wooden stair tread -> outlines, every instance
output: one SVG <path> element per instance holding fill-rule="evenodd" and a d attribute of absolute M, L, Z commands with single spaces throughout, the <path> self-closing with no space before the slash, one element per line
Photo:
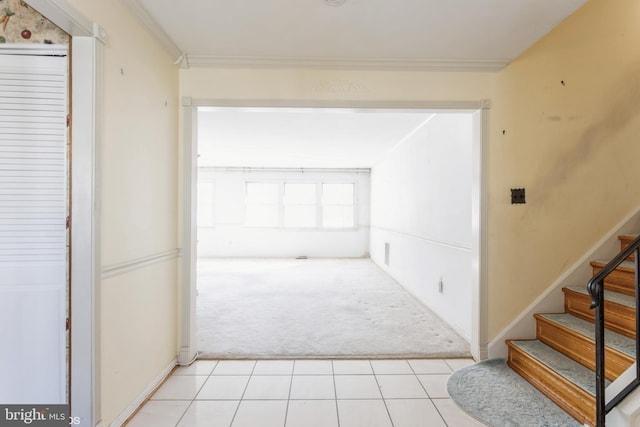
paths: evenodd
<path fill-rule="evenodd" d="M 520 341 L 510 340 L 509 344 L 516 346 L 522 351 L 534 359 L 538 361 L 567 380 L 582 389 L 586 392 L 595 397 L 595 373 L 561 353 L 557 351 L 538 340 L 524 340 Z"/>
<path fill-rule="evenodd" d="M 617 304 L 626 306 L 635 309 L 635 297 L 631 296 L 617 292 L 608 290 L 604 290 L 604 300 Z M 565 288 L 571 291 L 590 296 L 585 286 L 571 286 Z"/>
<path fill-rule="evenodd" d="M 640 233 L 626 233 L 622 235 L 620 235 L 618 236 L 619 240 L 627 240 L 631 241 L 635 240 L 639 235 L 640 237 Z"/>
<path fill-rule="evenodd" d="M 537 314 L 534 316 L 544 318 L 553 323 L 557 324 L 573 331 L 595 342 L 595 329 L 593 324 L 567 313 L 553 313 L 551 314 Z M 605 330 L 605 345 L 635 359 L 635 340 L 609 330 Z"/>

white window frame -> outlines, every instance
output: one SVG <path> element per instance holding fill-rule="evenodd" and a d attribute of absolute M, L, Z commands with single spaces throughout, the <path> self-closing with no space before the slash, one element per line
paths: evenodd
<path fill-rule="evenodd" d="M 276 229 L 291 231 L 352 231 L 358 228 L 358 212 L 359 208 L 358 203 L 358 183 L 353 180 L 345 180 L 335 181 L 318 179 L 314 180 L 244 180 L 245 202 L 245 216 L 244 227 L 255 229 L 257 228 Z M 316 199 L 315 203 L 316 215 L 315 227 L 287 227 L 284 220 L 286 206 L 284 202 L 286 184 L 314 184 L 316 187 Z M 348 184 L 353 186 L 353 201 L 351 206 L 353 207 L 353 225 L 348 227 L 327 227 L 323 225 L 323 214 L 322 193 L 324 184 Z M 277 205 L 278 207 L 278 219 L 276 225 L 272 226 L 256 225 L 252 225 L 247 222 L 249 205 L 247 201 L 247 188 L 250 183 L 278 184 L 279 188 Z"/>

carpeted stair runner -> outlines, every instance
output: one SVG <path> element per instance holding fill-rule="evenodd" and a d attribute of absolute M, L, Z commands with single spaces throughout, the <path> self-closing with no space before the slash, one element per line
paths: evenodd
<path fill-rule="evenodd" d="M 494 359 L 478 363 L 454 372 L 448 380 L 447 387 L 448 392 L 454 401 L 466 412 L 483 423 L 493 427 L 580 427 L 579 423 L 515 372 L 508 367 L 503 359 Z M 540 355 L 547 351 L 539 347 L 536 341 L 529 341 L 525 345 L 537 350 Z M 580 370 L 576 369 L 576 377 L 581 377 Z"/>
<path fill-rule="evenodd" d="M 635 309 L 635 297 L 616 292 L 605 290 L 604 293 L 604 297 L 605 301 L 609 301 L 618 304 L 627 306 Z M 574 292 L 580 293 L 588 296 L 588 289 L 584 286 L 571 286 L 567 288 Z"/>
<path fill-rule="evenodd" d="M 539 314 L 538 316 L 549 320 L 554 323 L 561 325 L 591 339 L 595 339 L 595 330 L 593 324 L 566 313 L 556 313 L 554 314 Z M 616 350 L 635 358 L 635 341 L 629 338 L 615 332 L 607 330 L 605 333 L 605 345 Z"/>
<path fill-rule="evenodd" d="M 625 261 L 620 264 L 619 268 L 631 269 L 632 271 L 635 267 L 634 266 L 634 263 L 629 261 Z M 596 262 L 607 265 L 606 264 L 610 261 L 607 260 L 597 260 Z"/>

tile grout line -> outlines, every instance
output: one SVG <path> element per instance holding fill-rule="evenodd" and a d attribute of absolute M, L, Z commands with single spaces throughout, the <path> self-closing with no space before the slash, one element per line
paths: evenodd
<path fill-rule="evenodd" d="M 191 400 L 189 404 L 185 410 L 185 411 L 180 417 L 177 422 L 176 421 L 175 427 L 178 427 L 180 423 L 193 404 L 195 400 Z"/>
<path fill-rule="evenodd" d="M 445 363 L 449 368 L 451 371 L 452 374 L 454 372 L 454 368 L 448 363 L 446 359 L 443 359 Z"/>
<path fill-rule="evenodd" d="M 446 426 L 449 427 L 449 424 L 444 417 L 437 406 L 434 401 L 433 405 L 437 408 L 436 409 L 442 418 Z M 446 359 L 443 359 L 451 371 L 449 374 L 449 376 L 456 371 L 455 370 L 449 363 L 448 363 Z M 455 406 L 455 402 L 451 399 L 450 395 L 447 399 L 446 397 L 447 400 L 450 400 Z M 442 399 L 440 400 L 446 400 Z M 447 393 L 448 395 L 448 390 Z M 432 401 L 433 403 L 433 398 Z"/>
<path fill-rule="evenodd" d="M 289 388 L 288 396 L 286 405 L 285 416 L 283 427 L 286 427 L 287 423 L 288 415 L 289 405 L 291 398 L 292 385 L 294 376 L 296 362 L 294 359 L 293 362 L 291 373 Z"/>
<path fill-rule="evenodd" d="M 199 393 L 209 379 L 211 375 L 211 374 L 219 362 L 217 360 L 216 362 L 211 370 L 207 376 L 207 378 L 200 387 L 195 394 L 193 398 L 190 402 L 185 411 L 176 423 L 176 427 L 179 426 L 179 425 L 189 410 L 193 405 Z M 193 362 L 194 364 L 198 362 L 197 360 Z M 197 373 L 196 376 L 198 376 Z"/>
<path fill-rule="evenodd" d="M 433 401 L 434 398 L 431 397 L 426 389 L 426 388 L 420 380 L 418 376 L 419 375 L 415 373 L 415 370 L 411 364 L 407 362 L 414 373 L 414 374 L 420 385 L 423 389 L 427 395 L 429 400 L 442 420 L 444 424 L 448 427 L 449 425 L 440 411 L 438 407 Z M 450 365 L 446 362 L 446 359 L 442 359 L 451 371 L 453 371 L 453 370 Z"/>
<path fill-rule="evenodd" d="M 441 412 L 437 405 L 433 402 L 433 399 L 430 399 L 437 412 L 440 416 L 443 421 L 443 422 L 445 425 L 445 426 L 449 427 L 449 424 L 444 417 Z"/>
<path fill-rule="evenodd" d="M 232 426 L 234 422 L 245 394 L 254 372 L 258 361 L 254 361 L 254 363 L 253 367 L 246 384 L 237 406 L 233 416 L 229 425 L 229 427 L 231 427 Z"/>
<path fill-rule="evenodd" d="M 407 363 L 409 364 L 411 371 L 412 369 L 413 374 L 423 390 L 424 390 L 426 394 L 428 399 L 431 400 L 431 397 L 426 389 L 426 388 L 420 380 L 417 373 L 416 374 L 415 370 L 412 365 L 408 362 Z"/>
<path fill-rule="evenodd" d="M 395 427 L 394 422 L 389 411 L 386 400 L 383 395 L 381 391 L 381 388 L 374 368 L 371 360 L 369 360 L 369 364 L 372 370 L 374 378 L 378 387 L 379 392 L 387 413 L 392 427 Z M 405 359 L 405 363 L 407 363 L 408 365 L 408 363 Z"/>
<path fill-rule="evenodd" d="M 331 360 L 332 377 L 334 389 L 335 405 L 336 410 L 337 426 L 340 427 L 340 419 L 338 405 L 337 390 L 335 378 L 335 375 L 334 360 Z"/>
<path fill-rule="evenodd" d="M 428 392 L 426 387 L 422 383 L 418 377 L 418 374 L 416 374 L 416 378 L 420 384 L 421 388 L 422 387 L 429 398 L 429 400 L 433 406 L 440 417 L 445 426 L 449 427 L 449 424 L 440 411 L 440 410 L 433 400 L 434 398 L 431 397 Z M 453 372 L 453 368 L 448 364 L 446 359 L 441 359 L 443 360 L 445 365 L 450 369 L 449 376 Z M 411 366 L 411 370 L 415 373 L 416 372 L 411 365 L 409 362 L 409 366 Z M 431 375 L 435 375 L 433 374 L 428 374 Z"/>

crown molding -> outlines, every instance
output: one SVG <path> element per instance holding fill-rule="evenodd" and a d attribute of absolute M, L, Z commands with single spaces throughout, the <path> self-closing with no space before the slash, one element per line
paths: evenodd
<path fill-rule="evenodd" d="M 132 14 L 150 33 L 160 44 L 173 60 L 175 64 L 184 67 L 186 62 L 186 55 L 174 42 L 157 22 L 141 4 L 138 0 L 120 0 L 130 11 Z"/>
<path fill-rule="evenodd" d="M 313 68 L 359 70 L 423 71 L 434 71 L 449 72 L 453 71 L 470 72 L 494 72 L 500 70 L 510 63 L 510 59 L 488 60 L 451 60 L 435 59 L 427 60 L 395 59 L 354 59 L 320 58 L 266 57 L 199 55 L 188 55 L 179 48 L 164 30 L 142 5 L 139 0 L 120 0 L 161 45 L 177 65 L 183 68 L 195 67 L 200 68 Z"/>
<path fill-rule="evenodd" d="M 451 71 L 482 72 L 492 72 L 499 71 L 509 64 L 510 60 L 506 59 L 502 60 L 407 60 L 385 59 L 346 59 L 324 58 L 298 58 L 276 57 L 227 57 L 208 55 L 189 55 L 188 62 L 189 67 L 265 68 L 320 68 L 358 70 L 424 71 L 438 71 L 447 72 Z"/>

